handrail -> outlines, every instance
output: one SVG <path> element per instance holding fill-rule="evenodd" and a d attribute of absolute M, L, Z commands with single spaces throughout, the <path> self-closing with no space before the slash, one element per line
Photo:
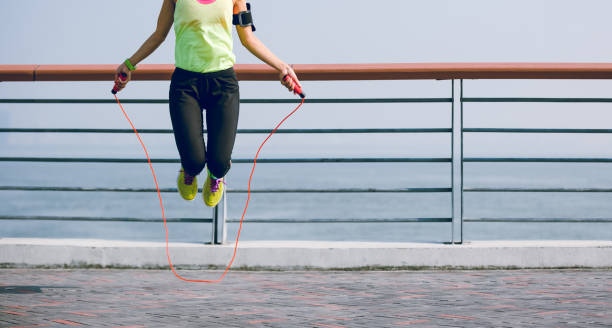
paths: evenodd
<path fill-rule="evenodd" d="M 372 64 L 299 64 L 294 66 L 301 80 L 381 80 L 434 79 L 612 79 L 612 63 L 376 63 Z M 0 65 L 0 81 L 112 81 L 117 64 L 96 65 Z M 278 73 L 268 66 L 261 64 L 236 64 L 235 69 L 240 80 L 259 81 L 273 81 L 278 79 Z M 174 64 L 141 64 L 131 77 L 135 80 L 169 80 L 174 69 Z"/>

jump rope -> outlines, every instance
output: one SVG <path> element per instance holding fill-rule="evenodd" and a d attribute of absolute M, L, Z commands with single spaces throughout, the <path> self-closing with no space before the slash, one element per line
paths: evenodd
<path fill-rule="evenodd" d="M 116 94 L 120 90 L 117 82 L 111 92 L 114 96 L 125 117 L 131 126 L 142 147 L 147 159 L 156 187 L 161 209 L 166 235 L 166 250 L 168 262 L 172 271 L 176 277 L 184 281 L 190 282 L 211 283 L 218 283 L 223 279 L 229 270 L 236 256 L 238 244 L 243 222 L 249 204 L 251 189 L 251 182 L 259 153 L 262 148 L 279 127 L 302 106 L 305 100 L 305 95 L 302 91 L 301 87 L 296 83 L 290 75 L 284 75 L 283 80 L 291 79 L 294 83 L 294 94 L 299 95 L 302 99 L 298 106 L 281 120 L 267 137 L 261 144 L 258 149 L 254 158 L 253 166 L 249 177 L 247 198 L 244 210 L 240 222 L 235 244 L 232 258 L 221 276 L 216 280 L 204 280 L 186 279 L 179 275 L 175 270 L 172 264 L 170 257 L 168 235 L 168 231 L 163 204 L 161 195 L 154 170 L 146 148 L 137 131 L 120 102 Z M 124 82 L 127 78 L 127 74 L 122 72 L 119 77 Z"/>

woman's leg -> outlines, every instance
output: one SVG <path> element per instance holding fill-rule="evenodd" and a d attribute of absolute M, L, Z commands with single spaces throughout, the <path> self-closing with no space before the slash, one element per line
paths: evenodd
<path fill-rule="evenodd" d="M 207 143 L 208 147 L 207 152 L 207 157 L 208 169 L 215 178 L 220 178 L 224 177 L 231 167 L 231 157 L 235 141 L 237 127 L 239 114 L 239 90 L 237 80 L 232 69 L 231 74 L 226 74 L 222 76 L 208 79 L 209 96 L 205 99 L 207 129 L 208 133 Z"/>
<path fill-rule="evenodd" d="M 183 168 L 188 175 L 197 176 L 203 169 L 206 163 L 206 154 L 202 131 L 203 125 L 202 107 L 199 101 L 198 78 L 186 74 L 179 71 L 175 71 L 172 77 L 169 95 L 170 114 L 176 143 Z"/>

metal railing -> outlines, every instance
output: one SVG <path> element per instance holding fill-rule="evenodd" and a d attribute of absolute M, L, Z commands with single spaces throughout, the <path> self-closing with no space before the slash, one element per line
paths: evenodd
<path fill-rule="evenodd" d="M 509 63 L 471 64 L 377 64 L 355 65 L 295 65 L 302 80 L 377 80 L 450 79 L 450 98 L 358 98 L 336 99 L 307 99 L 306 102 L 315 104 L 443 103 L 450 104 L 451 128 L 311 129 L 280 129 L 276 133 L 309 134 L 432 133 L 449 133 L 451 137 L 451 153 L 449 157 L 429 158 L 277 158 L 259 159 L 257 163 L 327 163 L 331 162 L 350 163 L 450 163 L 451 187 L 423 188 L 266 189 L 255 189 L 253 193 L 451 193 L 451 217 L 419 218 L 327 219 L 252 219 L 248 222 L 306 222 L 310 223 L 335 222 L 444 222 L 451 224 L 451 243 L 463 243 L 463 222 L 523 222 L 527 219 L 532 222 L 612 222 L 612 219 L 558 218 L 539 219 L 535 218 L 512 219 L 496 218 L 464 218 L 464 192 L 612 192 L 612 188 L 464 188 L 463 163 L 486 162 L 537 162 L 612 163 L 612 158 L 534 158 L 464 157 L 464 133 L 587 133 L 610 134 L 612 129 L 528 129 L 506 128 L 463 128 L 463 111 L 465 103 L 507 103 L 511 102 L 536 103 L 611 103 L 612 98 L 471 98 L 463 97 L 463 79 L 612 79 L 612 64 L 515 64 Z M 16 65 L 0 66 L 0 81 L 84 81 L 113 80 L 114 68 L 110 65 Z M 211 243 L 223 243 L 226 237 L 226 222 L 238 222 L 227 218 L 227 199 L 224 195 L 221 207 L 214 208 L 212 218 L 168 218 L 167 222 L 212 222 Z M 146 159 L 138 158 L 0 157 L 0 162 L 125 163 L 147 163 Z M 87 188 L 54 186 L 50 187 L 0 186 L 0 190 L 13 191 L 117 192 L 157 192 L 152 188 Z M 162 222 L 160 218 L 15 216 L 0 216 L 0 220 L 112 221 L 143 222 Z M 0 128 L 1 133 L 133 133 L 128 129 L 61 129 L 39 128 Z M 114 99 L 0 99 L 0 104 L 94 104 L 115 103 Z M 239 79 L 262 81 L 277 79 L 277 73 L 263 65 L 235 65 Z M 169 80 L 173 69 L 172 65 L 140 65 L 138 71 L 133 74 L 133 80 Z M 298 103 L 292 99 L 241 99 L 241 103 L 256 104 Z M 125 104 L 167 104 L 169 100 L 151 99 L 124 99 Z M 170 129 L 141 129 L 140 134 L 172 134 Z M 269 129 L 238 129 L 239 134 L 269 134 Z M 151 163 L 181 163 L 177 158 L 152 158 Z M 253 159 L 233 159 L 233 163 L 252 163 Z M 227 193 L 246 193 L 246 189 L 228 189 Z M 161 193 L 177 192 L 176 188 L 162 188 Z M 459 233 L 457 241 L 455 231 L 458 227 Z"/>

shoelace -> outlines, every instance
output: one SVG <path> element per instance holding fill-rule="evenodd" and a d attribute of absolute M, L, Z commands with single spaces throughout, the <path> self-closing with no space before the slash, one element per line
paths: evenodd
<path fill-rule="evenodd" d="M 192 185 L 194 178 L 194 176 L 191 176 L 186 173 L 187 172 L 182 171 L 184 174 L 184 184 L 187 185 Z"/>
<path fill-rule="evenodd" d="M 226 184 L 225 183 L 223 180 L 223 178 L 219 179 L 212 179 L 211 177 L 211 187 L 210 189 L 212 193 L 218 192 L 220 183 Z"/>

